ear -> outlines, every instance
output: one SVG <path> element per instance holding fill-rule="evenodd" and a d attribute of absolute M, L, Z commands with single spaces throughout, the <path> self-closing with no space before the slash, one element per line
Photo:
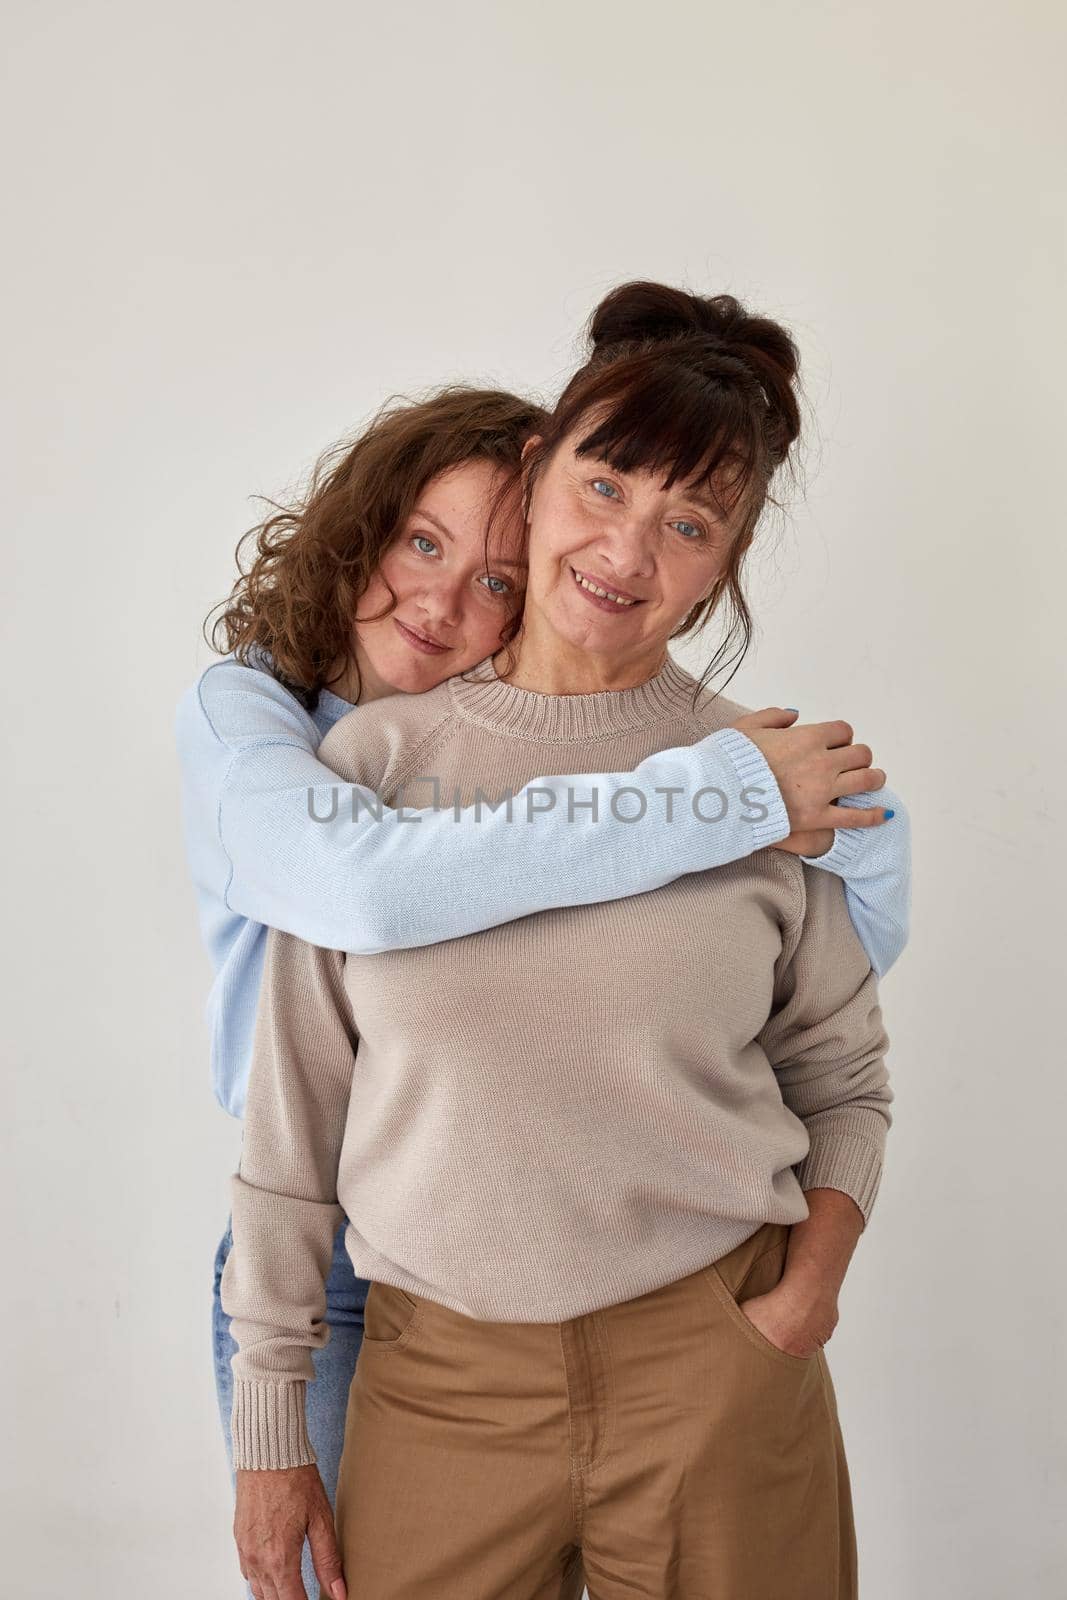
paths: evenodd
<path fill-rule="evenodd" d="M 536 434 L 529 437 L 522 446 L 520 461 L 520 477 L 523 517 L 529 519 L 531 493 L 527 470 L 529 463 L 529 456 L 543 441 L 543 436 Z"/>

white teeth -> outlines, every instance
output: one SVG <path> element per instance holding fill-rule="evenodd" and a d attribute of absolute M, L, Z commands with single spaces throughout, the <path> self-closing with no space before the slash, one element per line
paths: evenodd
<path fill-rule="evenodd" d="M 637 602 L 632 599 L 627 599 L 604 590 L 581 577 L 578 573 L 574 572 L 575 579 L 579 585 L 597 596 L 607 598 L 624 607 L 631 606 Z"/>

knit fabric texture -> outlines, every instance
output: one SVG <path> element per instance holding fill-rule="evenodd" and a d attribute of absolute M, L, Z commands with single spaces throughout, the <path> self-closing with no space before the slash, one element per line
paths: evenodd
<path fill-rule="evenodd" d="M 830 1186 L 850 1195 L 867 1223 L 879 1188 L 892 1097 L 876 975 L 848 914 L 842 880 L 787 852 L 764 847 L 727 865 L 608 903 L 558 908 L 427 947 L 361 955 L 328 950 L 271 929 L 256 1022 L 240 1168 L 231 1178 L 233 1244 L 220 1289 L 235 1340 L 233 1430 L 236 1467 L 285 1467 L 315 1460 L 304 1424 L 304 1385 L 315 1376 L 310 1354 L 328 1339 L 324 1287 L 339 1221 L 356 1271 L 482 1320 L 543 1322 L 568 1319 L 648 1292 L 721 1258 L 767 1221 L 794 1223 L 808 1215 L 804 1190 Z M 697 741 L 749 709 L 706 692 L 693 710 L 696 680 L 672 659 L 638 688 L 579 695 L 545 695 L 501 681 L 491 660 L 421 696 L 389 696 L 337 721 L 320 755 L 344 782 L 367 785 L 418 823 L 419 807 L 471 804 L 478 793 L 501 805 L 540 772 L 631 771 L 652 751 Z M 635 842 L 646 814 L 666 796 L 631 795 Z"/>

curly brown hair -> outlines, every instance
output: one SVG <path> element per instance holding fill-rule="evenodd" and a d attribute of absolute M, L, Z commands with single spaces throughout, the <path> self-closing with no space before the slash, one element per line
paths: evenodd
<path fill-rule="evenodd" d="M 283 505 L 261 496 L 275 511 L 242 535 L 235 553 L 240 574 L 213 625 L 214 606 L 204 625 L 209 644 L 220 654 L 232 653 L 245 664 L 264 664 L 309 709 L 314 709 L 320 690 L 337 680 L 336 662 L 352 660 L 352 630 L 357 607 L 388 545 L 402 528 L 428 482 L 438 474 L 471 461 L 487 461 L 503 469 L 505 477 L 495 499 L 486 534 L 486 562 L 493 518 L 518 480 L 523 444 L 546 423 L 541 407 L 505 391 L 451 384 L 419 399 L 391 398 L 356 438 L 331 446 L 316 461 L 306 491 L 293 504 Z M 242 564 L 242 548 L 253 539 L 255 553 L 246 571 Z M 505 627 L 505 641 L 518 625 L 518 613 Z"/>

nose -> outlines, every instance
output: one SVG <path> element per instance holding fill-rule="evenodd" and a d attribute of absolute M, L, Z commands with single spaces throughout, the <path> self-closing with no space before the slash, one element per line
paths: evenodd
<path fill-rule="evenodd" d="M 441 633 L 456 629 L 461 619 L 463 586 L 460 582 L 451 582 L 438 577 L 436 581 L 427 585 L 416 598 L 416 609 L 420 615 L 417 622 L 431 633 Z"/>
<path fill-rule="evenodd" d="M 605 576 L 614 573 L 622 584 L 625 579 L 649 578 L 655 572 L 655 541 L 656 529 L 649 519 L 635 512 L 629 516 L 619 518 L 610 529 L 606 529 L 597 545 L 598 556 L 606 569 Z"/>

